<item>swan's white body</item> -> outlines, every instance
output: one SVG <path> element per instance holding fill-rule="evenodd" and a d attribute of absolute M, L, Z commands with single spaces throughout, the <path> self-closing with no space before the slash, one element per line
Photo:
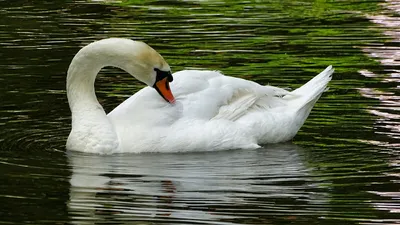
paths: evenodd
<path fill-rule="evenodd" d="M 244 148 L 258 148 L 259 144 L 283 142 L 293 138 L 305 121 L 315 103 L 326 88 L 334 69 L 330 66 L 306 84 L 291 92 L 273 86 L 263 86 L 251 81 L 227 76 L 215 71 L 184 70 L 173 74 L 174 80 L 170 85 L 176 99 L 174 104 L 167 103 L 151 86 L 144 88 L 118 106 L 107 116 L 94 95 L 94 79 L 103 66 L 116 66 L 122 68 L 150 86 L 155 82 L 151 72 L 146 71 L 142 61 L 151 60 L 161 67 L 168 70 L 169 66 L 158 58 L 154 60 L 148 57 L 163 57 L 153 53 L 143 56 L 144 43 L 114 38 L 95 42 L 84 48 L 75 56 L 68 71 L 67 90 L 72 116 L 72 130 L 67 142 L 67 149 L 103 154 L 123 152 L 165 152 L 188 151 L 203 151 Z M 143 67 L 139 71 L 136 66 Z"/>

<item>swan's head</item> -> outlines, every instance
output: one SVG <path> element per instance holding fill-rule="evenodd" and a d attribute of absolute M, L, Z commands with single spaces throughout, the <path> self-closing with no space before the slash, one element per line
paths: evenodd
<path fill-rule="evenodd" d="M 143 82 L 149 86 L 155 88 L 158 93 L 167 101 L 171 103 L 175 102 L 174 97 L 170 89 L 169 83 L 173 81 L 173 77 L 169 66 L 162 56 L 152 48 L 146 44 L 142 42 L 137 41 L 133 41 L 134 46 L 134 50 L 132 51 L 134 55 L 132 65 L 127 71 L 137 78 L 139 80 Z"/>

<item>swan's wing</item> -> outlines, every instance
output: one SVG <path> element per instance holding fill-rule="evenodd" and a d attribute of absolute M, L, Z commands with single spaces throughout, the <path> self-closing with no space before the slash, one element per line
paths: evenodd
<path fill-rule="evenodd" d="M 108 116 L 115 128 L 122 145 L 121 149 L 136 149 L 133 151 L 152 151 L 158 149 L 187 149 L 209 149 L 252 148 L 258 147 L 256 138 L 263 135 L 265 131 L 264 127 L 256 128 L 257 133 L 253 132 L 252 127 L 271 110 L 278 113 L 285 110 L 286 101 L 282 96 L 289 94 L 283 89 L 267 86 L 262 86 L 257 83 L 238 78 L 225 76 L 215 71 L 182 71 L 174 74 L 174 81 L 169 85 L 176 100 L 176 104 L 169 104 L 152 88 L 148 87 L 144 88 L 115 108 Z"/>
<path fill-rule="evenodd" d="M 221 106 L 217 115 L 212 118 L 213 119 L 225 119 L 233 121 L 237 120 L 239 118 L 245 114 L 254 104 L 257 100 L 257 96 L 252 92 L 249 91 L 245 89 L 238 89 L 229 100 L 227 104 Z"/>
<path fill-rule="evenodd" d="M 126 100 L 113 110 L 108 116 L 117 127 L 122 127 L 139 126 L 144 127 L 167 126 L 172 124 L 181 119 L 188 120 L 202 120 L 206 121 L 218 119 L 223 119 L 234 121 L 251 111 L 258 110 L 266 110 L 278 107 L 286 104 L 281 97 L 288 94 L 286 90 L 279 88 L 268 86 L 263 86 L 251 81 L 222 75 L 221 73 L 214 71 L 185 70 L 173 74 L 174 80 L 170 85 L 173 93 L 176 99 L 176 103 L 172 105 L 168 103 L 152 88 L 148 87 L 144 88 Z"/>
<path fill-rule="evenodd" d="M 289 94 L 289 92 L 280 88 L 260 85 L 254 82 L 238 78 L 226 76 L 214 71 L 182 71 L 175 74 L 177 82 L 171 86 L 172 90 L 176 90 L 177 96 L 177 100 L 181 101 L 183 105 L 183 116 L 200 118 L 201 119 L 224 119 L 234 121 L 251 111 L 258 111 L 271 109 L 286 105 L 282 97 Z"/>
<path fill-rule="evenodd" d="M 286 106 L 286 101 L 281 98 L 289 94 L 286 90 L 274 87 L 266 86 L 256 86 L 252 89 L 248 89 L 238 88 L 229 100 L 227 104 L 221 106 L 217 115 L 212 119 L 227 119 L 233 121 L 235 121 L 247 113 L 257 111 L 261 112 L 262 111 L 266 112 L 273 109 L 275 110 L 280 107 Z"/>

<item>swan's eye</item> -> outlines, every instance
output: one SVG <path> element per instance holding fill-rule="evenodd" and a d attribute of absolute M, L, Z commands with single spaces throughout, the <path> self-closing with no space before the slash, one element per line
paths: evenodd
<path fill-rule="evenodd" d="M 173 77 L 171 73 L 172 72 L 168 72 L 168 76 L 166 77 L 168 77 L 168 81 L 171 82 L 173 81 Z"/>
<path fill-rule="evenodd" d="M 171 71 L 163 71 L 157 68 L 154 68 L 154 69 L 156 72 L 156 82 L 163 79 L 167 77 L 167 79 L 170 83 L 171 82 L 173 81 L 173 77 L 171 73 Z"/>

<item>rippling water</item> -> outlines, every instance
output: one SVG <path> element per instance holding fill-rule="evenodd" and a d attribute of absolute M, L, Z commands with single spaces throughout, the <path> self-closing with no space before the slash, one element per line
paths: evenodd
<path fill-rule="evenodd" d="M 399 104 L 400 70 L 400 4 L 398 0 L 376 1 L 262 1 L 58 1 L 0 1 L 0 128 L 0 224 L 284 224 L 399 224 L 400 216 L 399 168 L 400 124 Z M 175 71 L 187 68 L 194 68 L 219 70 L 228 75 L 250 79 L 261 83 L 293 88 L 298 87 L 328 65 L 334 65 L 336 70 L 330 89 L 320 99 L 303 127 L 292 143 L 269 145 L 255 151 L 243 150 L 178 154 L 133 154 L 106 156 L 91 155 L 65 151 L 64 145 L 70 129 L 70 114 L 65 93 L 65 76 L 70 61 L 79 48 L 92 41 L 112 36 L 126 37 L 147 42 L 161 53 Z M 117 69 L 108 68 L 103 70 L 96 84 L 98 98 L 107 112 L 141 88 L 142 84 Z"/>

